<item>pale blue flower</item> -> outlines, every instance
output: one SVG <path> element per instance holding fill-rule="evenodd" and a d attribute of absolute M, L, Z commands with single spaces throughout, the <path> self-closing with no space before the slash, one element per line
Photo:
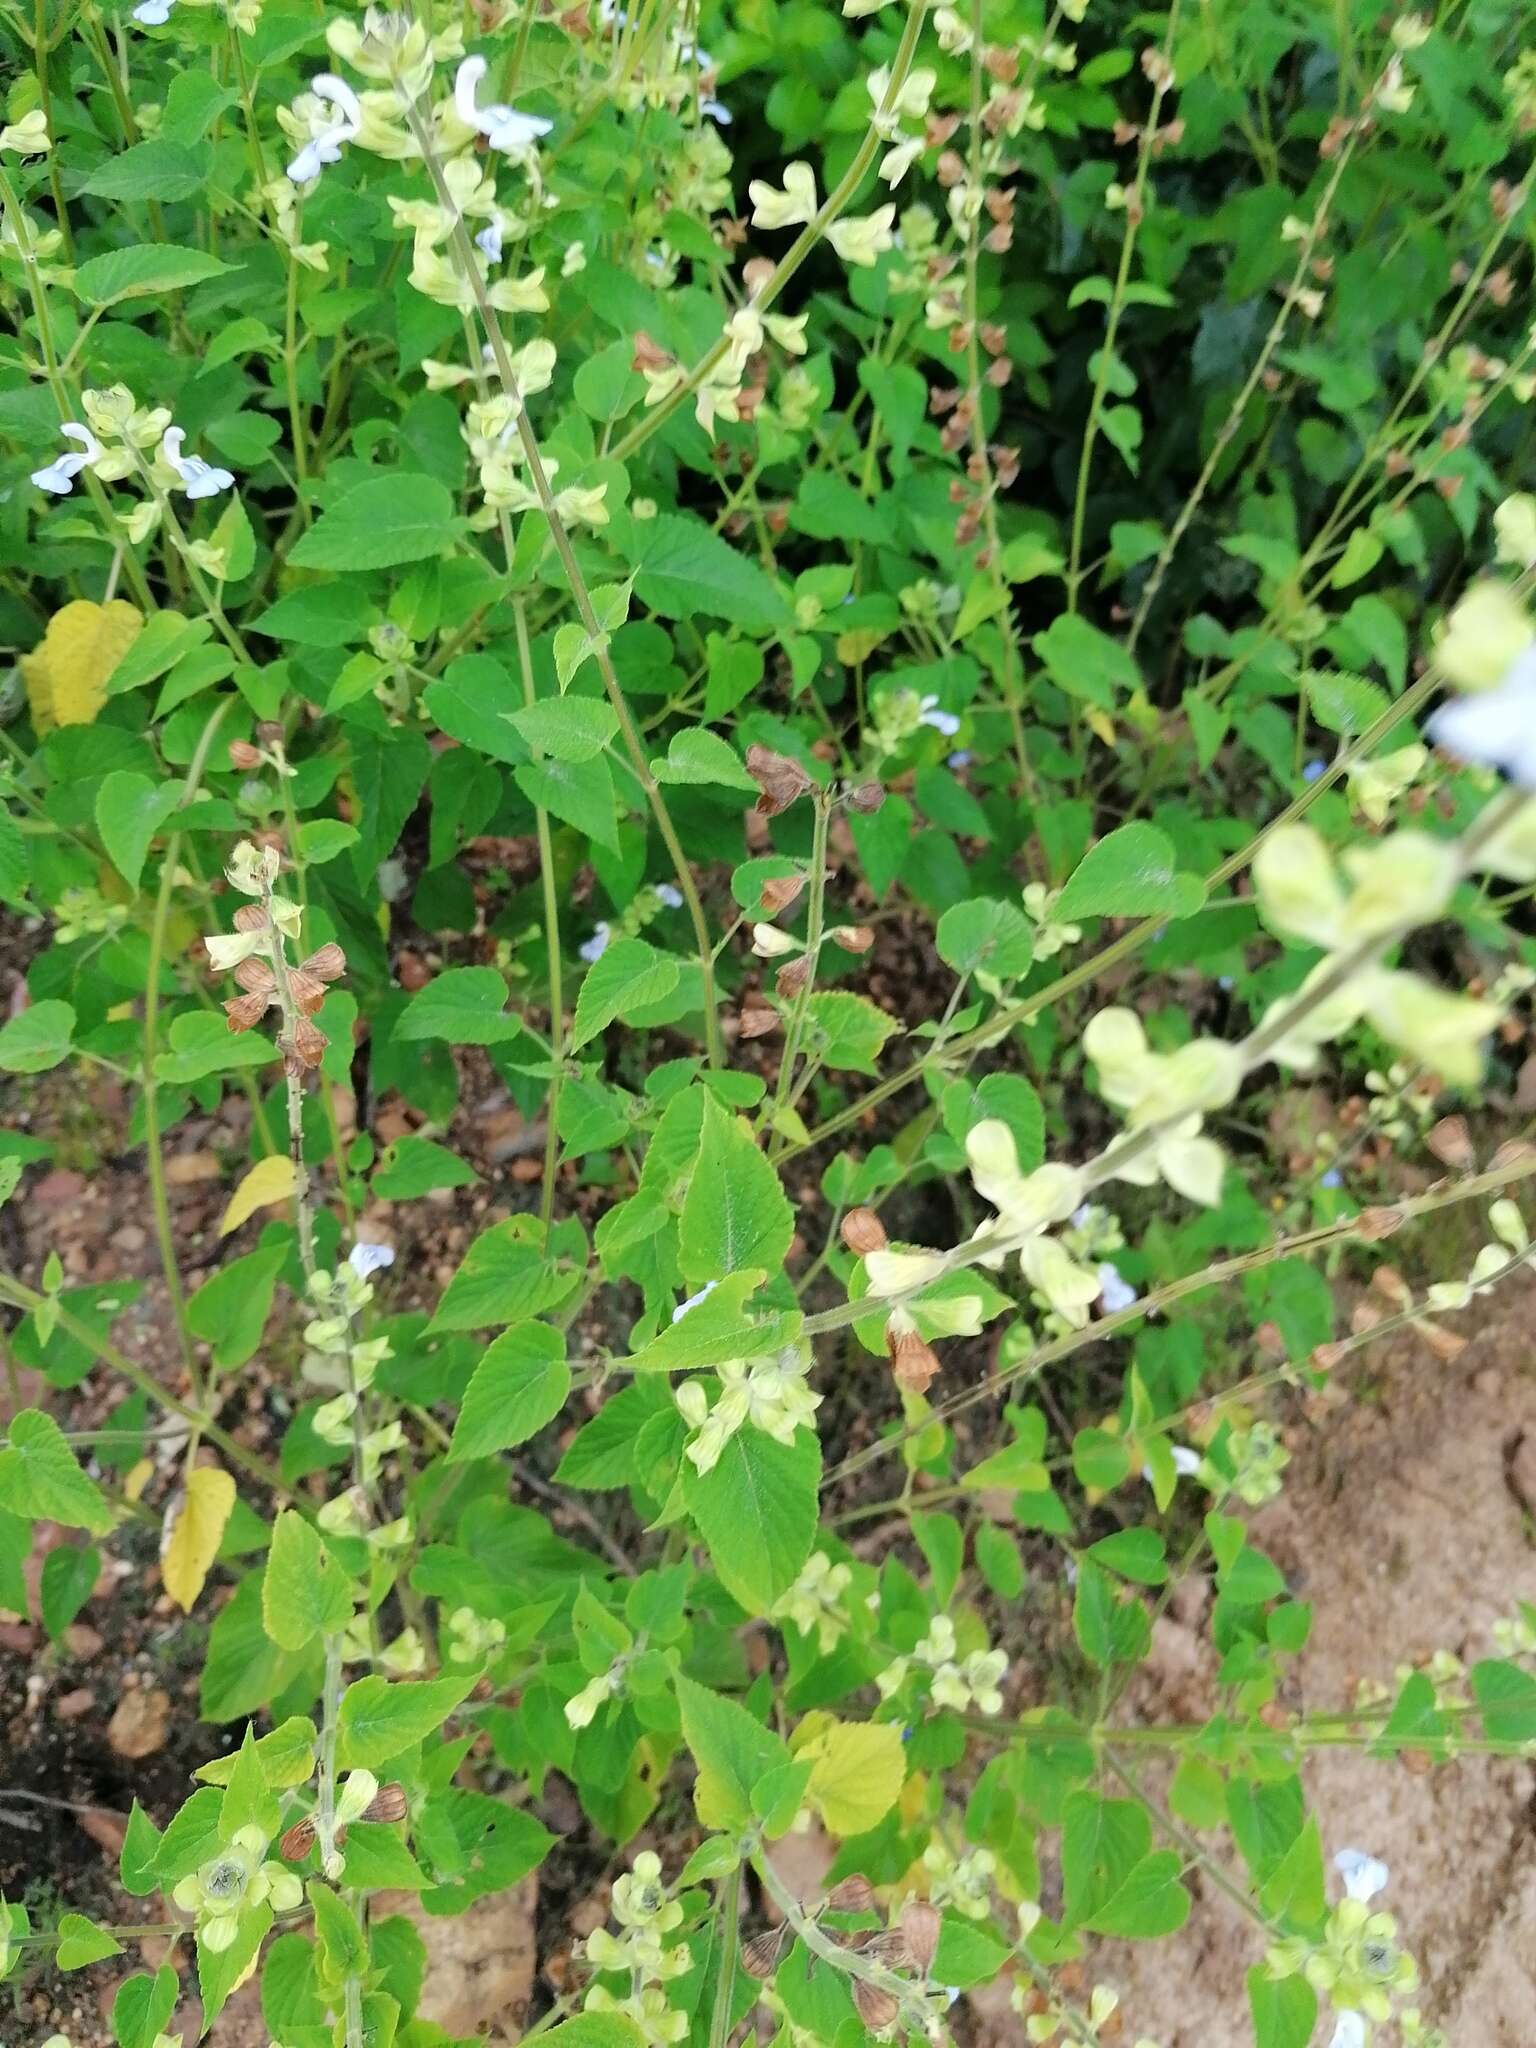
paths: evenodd
<path fill-rule="evenodd" d="M 676 910 L 683 906 L 684 899 L 680 890 L 673 884 L 664 882 L 656 885 L 656 894 L 661 903 L 668 908 Z"/>
<path fill-rule="evenodd" d="M 611 928 L 607 921 L 600 920 L 597 924 L 592 937 L 577 948 L 579 957 L 590 964 L 595 962 L 600 958 L 610 942 Z"/>
<path fill-rule="evenodd" d="M 1347 1848 L 1338 1852 L 1333 1859 L 1335 1867 L 1343 1878 L 1348 1896 L 1366 1903 L 1385 1888 L 1390 1878 L 1389 1868 L 1384 1862 L 1356 1849 Z"/>
<path fill-rule="evenodd" d="M 937 695 L 931 693 L 921 697 L 919 723 L 950 737 L 954 736 L 960 728 L 960 719 L 954 714 L 940 708 Z"/>
<path fill-rule="evenodd" d="M 1479 766 L 1502 769 L 1519 787 L 1536 791 L 1536 648 L 1536 643 L 1517 658 L 1497 687 L 1447 701 L 1427 722 L 1426 730 L 1435 743 L 1462 760 Z"/>
<path fill-rule="evenodd" d="M 185 457 L 181 453 L 186 434 L 178 427 L 172 426 L 166 429 L 160 444 L 159 453 L 177 476 L 188 498 L 193 500 L 212 497 L 233 486 L 235 479 L 230 471 L 209 464 L 197 457 Z"/>
<path fill-rule="evenodd" d="M 89 428 L 79 422 L 65 422 L 61 428 L 64 438 L 80 443 L 83 453 L 64 452 L 53 463 L 31 473 L 31 482 L 39 488 L 57 495 L 71 494 L 75 476 L 103 454 L 103 448 Z"/>
<path fill-rule="evenodd" d="M 1106 1262 L 1098 1265 L 1097 1272 L 1100 1285 L 1099 1301 L 1106 1313 L 1117 1313 L 1130 1307 L 1138 1300 L 1137 1290 L 1124 1280 L 1114 1263 Z"/>
<path fill-rule="evenodd" d="M 382 1244 L 359 1241 L 351 1249 L 348 1255 L 348 1264 L 359 1278 L 366 1279 L 378 1270 L 389 1267 L 394 1263 L 395 1253 L 391 1247 Z"/>
<path fill-rule="evenodd" d="M 463 123 L 486 137 L 492 148 L 510 155 L 523 154 L 551 130 L 553 123 L 547 118 L 522 113 L 504 103 L 477 104 L 476 89 L 488 70 L 486 59 L 477 55 L 465 58 L 456 71 L 454 90 L 455 110 Z"/>
<path fill-rule="evenodd" d="M 1310 785 L 1326 772 L 1326 763 L 1318 757 L 1306 763 L 1302 770 L 1302 780 Z"/>

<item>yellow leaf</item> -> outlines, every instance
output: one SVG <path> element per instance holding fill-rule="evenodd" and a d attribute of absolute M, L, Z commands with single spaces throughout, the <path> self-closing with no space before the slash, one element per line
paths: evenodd
<path fill-rule="evenodd" d="M 1116 730 L 1113 722 L 1108 715 L 1098 708 L 1088 710 L 1086 717 L 1086 721 L 1093 732 L 1107 746 L 1113 746 L 1116 742 Z"/>
<path fill-rule="evenodd" d="M 907 1768 L 900 1727 L 895 1724 L 860 1724 L 840 1722 L 820 1712 L 805 1717 L 790 1740 L 796 1759 L 812 1759 L 813 1767 L 805 1798 L 816 1809 L 829 1832 L 844 1838 L 862 1834 L 879 1823 L 900 1798 Z"/>
<path fill-rule="evenodd" d="M 237 1491 L 232 1476 L 218 1467 L 198 1467 L 189 1474 L 183 1498 L 175 1509 L 162 1548 L 162 1580 L 168 1594 L 185 1611 L 190 1611 L 203 1587 L 233 1507 Z"/>
<path fill-rule="evenodd" d="M 296 1183 L 293 1162 L 287 1154 L 272 1154 L 262 1159 L 246 1173 L 232 1196 L 220 1223 L 220 1235 L 229 1235 L 259 1209 L 283 1202 L 294 1194 Z"/>
<path fill-rule="evenodd" d="M 126 1474 L 123 1483 L 123 1491 L 129 1502 L 137 1503 L 155 1472 L 153 1461 L 143 1457 Z"/>
<path fill-rule="evenodd" d="M 89 600 L 70 601 L 51 617 L 43 640 L 20 664 L 36 728 L 40 734 L 60 726 L 92 723 L 106 700 L 106 683 L 142 629 L 143 619 L 136 606 L 116 598 L 104 606 Z"/>

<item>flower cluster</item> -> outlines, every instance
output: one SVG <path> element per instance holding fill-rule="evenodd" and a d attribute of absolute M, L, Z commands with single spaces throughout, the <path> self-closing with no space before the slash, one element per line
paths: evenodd
<path fill-rule="evenodd" d="M 1022 895 L 1023 908 L 1035 927 L 1033 938 L 1033 953 L 1036 960 L 1043 960 L 1052 957 L 1082 940 L 1082 928 L 1073 922 L 1058 920 L 1055 915 L 1055 906 L 1061 891 L 1048 889 L 1044 883 L 1035 882 L 1025 886 Z"/>
<path fill-rule="evenodd" d="M 288 1073 L 298 1074 L 318 1066 L 329 1041 L 314 1019 L 330 984 L 346 970 L 345 954 L 334 942 L 326 944 L 295 965 L 288 960 L 287 946 L 299 942 L 302 914 L 298 905 L 274 892 L 282 861 L 276 846 L 239 842 L 226 870 L 227 879 L 237 892 L 259 900 L 241 906 L 233 916 L 234 932 L 209 936 L 204 943 L 210 964 L 217 972 L 232 972 L 244 993 L 224 1003 L 231 1032 L 250 1031 L 273 1005 L 282 1012 L 283 1026 L 278 1042 Z"/>
<path fill-rule="evenodd" d="M 772 1355 L 749 1360 L 726 1361 L 715 1368 L 721 1392 L 711 1406 L 705 1380 L 685 1380 L 673 1390 L 677 1406 L 693 1433 L 685 1453 L 701 1475 L 713 1469 L 731 1437 L 747 1424 L 788 1446 L 801 1426 L 811 1426 L 822 1397 L 810 1389 L 806 1378 L 810 1362 L 808 1347 L 791 1345 Z"/>
<path fill-rule="evenodd" d="M 1441 990 L 1417 974 L 1364 962 L 1340 982 L 1340 956 L 1389 939 L 1412 923 L 1429 922 L 1445 909 L 1463 869 L 1459 846 L 1408 829 L 1346 850 L 1337 863 L 1317 831 L 1296 823 L 1268 837 L 1254 862 L 1254 883 L 1264 919 L 1276 933 L 1324 949 L 1325 957 L 1301 985 L 1302 997 L 1335 983 L 1284 1031 L 1271 1050 L 1277 1061 L 1309 1072 L 1322 1045 L 1365 1019 L 1386 1039 L 1453 1085 L 1471 1085 L 1482 1072 L 1482 1042 L 1503 1017 L 1498 1004 Z M 1260 1029 L 1286 1016 L 1292 1000 L 1273 1005 Z M 1479 860 L 1489 866 L 1491 849 L 1485 848 Z"/>
<path fill-rule="evenodd" d="M 890 1698 L 905 1685 L 913 1669 L 927 1675 L 929 1695 L 935 1705 L 963 1713 L 974 1706 L 981 1714 L 994 1715 L 1001 1711 L 1003 1700 L 1000 1685 L 1009 1665 L 1005 1652 L 989 1648 L 960 1655 L 954 1622 L 946 1615 L 935 1616 L 925 1636 L 908 1655 L 898 1657 L 877 1676 L 877 1683 L 882 1698 Z"/>
<path fill-rule="evenodd" d="M 1111 1007 L 1097 1013 L 1084 1029 L 1083 1049 L 1096 1068 L 1100 1093 L 1124 1114 L 1131 1130 L 1159 1126 L 1150 1145 L 1116 1167 L 1114 1176 L 1140 1186 L 1152 1186 L 1159 1178 L 1191 1200 L 1212 1206 L 1220 1199 L 1226 1157 L 1215 1141 L 1201 1134 L 1204 1113 L 1232 1101 L 1242 1080 L 1243 1060 L 1239 1048 L 1210 1038 L 1196 1038 L 1168 1055 L 1151 1051 L 1140 1018 L 1126 1007 Z"/>
<path fill-rule="evenodd" d="M 600 1928 L 586 1939 L 587 1958 L 603 1973 L 628 1976 L 629 1995 L 618 1997 L 601 1984 L 590 1987 L 585 1998 L 586 2011 L 614 2013 L 631 2019 L 649 2048 L 666 2048 L 688 2036 L 688 2014 L 669 2007 L 664 1985 L 692 1968 L 692 1954 L 684 1942 L 667 1947 L 662 1938 L 678 1929 L 684 1917 L 682 1903 L 668 1897 L 658 1855 L 648 1850 L 637 1855 L 631 1871 L 617 1880 L 613 1888 L 612 1913 L 622 1932 L 616 1936 Z"/>
<path fill-rule="evenodd" d="M 1338 2017 L 1329 2048 L 1364 2048 L 1371 2024 L 1390 2020 L 1396 1999 L 1413 1992 L 1419 1977 L 1413 1958 L 1398 1945 L 1396 1920 L 1389 1913 L 1369 1911 L 1369 1903 L 1390 1881 L 1386 1865 L 1360 1851 L 1345 1849 L 1333 1860 L 1346 1885 L 1346 1897 L 1332 1909 L 1319 1942 L 1291 1936 L 1271 1946 L 1265 1960 L 1271 1978 L 1281 1979 L 1301 1972 L 1316 1991 L 1326 1994 Z"/>
<path fill-rule="evenodd" d="M 933 1841 L 925 1850 L 921 1860 L 927 1879 L 929 1900 L 936 1906 L 948 1906 L 966 1918 L 979 1921 L 990 1917 L 991 1883 L 997 1867 L 996 1858 L 989 1849 L 977 1849 L 957 1859 L 941 1841 Z"/>
<path fill-rule="evenodd" d="M 198 1943 L 211 1954 L 230 1949 L 238 1937 L 242 1915 L 264 1902 L 276 1912 L 291 1911 L 303 1902 L 303 1886 L 298 1876 L 279 1862 L 264 1860 L 269 1838 L 259 1826 L 251 1825 L 238 1829 L 227 1843 L 194 1873 L 176 1883 L 172 1899 L 181 1910 L 195 1915 Z"/>
<path fill-rule="evenodd" d="M 403 1426 L 396 1420 L 357 1436 L 360 1402 L 393 1349 L 387 1337 L 365 1339 L 361 1334 L 362 1315 L 373 1297 L 370 1275 L 393 1262 L 394 1253 L 387 1246 L 358 1243 L 335 1273 L 319 1270 L 309 1277 L 308 1292 L 322 1312 L 305 1325 L 303 1373 L 312 1383 L 338 1389 L 315 1413 L 312 1426 L 321 1440 L 336 1446 L 355 1446 L 360 1458 L 363 1482 L 371 1481 L 384 1457 L 404 1442 Z"/>
<path fill-rule="evenodd" d="M 771 1611 L 772 1618 L 791 1622 L 805 1636 L 815 1636 L 820 1653 L 827 1656 L 849 1627 L 843 1602 L 853 1579 L 851 1568 L 845 1563 L 834 1564 L 825 1550 L 817 1550 L 810 1558 L 793 1586 L 781 1596 Z"/>
<path fill-rule="evenodd" d="M 982 1264 L 998 1269 L 1008 1256 L 1016 1255 L 1026 1280 L 1071 1328 L 1083 1328 L 1103 1286 L 1098 1272 L 1074 1259 L 1063 1243 L 1048 1233 L 1053 1225 L 1066 1221 L 1082 1206 L 1086 1180 L 1079 1169 L 1048 1163 L 1026 1176 L 1020 1168 L 1013 1131 L 999 1119 L 986 1119 L 974 1126 L 964 1141 L 971 1178 L 978 1194 L 998 1212 L 995 1222 L 981 1226 L 977 1239 L 999 1238 L 997 1249 L 976 1254 Z"/>
<path fill-rule="evenodd" d="M 233 472 L 184 452 L 186 436 L 166 407 L 142 408 L 126 385 L 83 391 L 84 421 L 66 421 L 59 430 L 69 445 L 51 461 L 30 473 L 34 486 L 53 495 L 70 495 L 77 477 L 86 470 L 103 483 L 136 477 L 150 493 L 131 513 L 118 515 L 128 538 L 141 543 L 159 524 L 171 492 L 179 491 L 192 501 L 216 496 L 234 486 Z M 198 566 L 223 575 L 222 551 L 196 541 L 187 546 Z"/>

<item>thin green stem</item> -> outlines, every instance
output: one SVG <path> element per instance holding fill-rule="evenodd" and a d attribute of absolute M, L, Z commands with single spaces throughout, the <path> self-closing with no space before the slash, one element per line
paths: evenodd
<path fill-rule="evenodd" d="M 553 840 L 547 810 L 535 804 L 536 831 L 539 845 L 550 1000 L 550 1083 L 545 1105 L 546 1125 L 543 1181 L 540 1206 L 541 1219 L 547 1233 L 552 1219 L 559 1143 L 558 1115 L 564 1076 L 564 1020 L 558 890 L 553 853 Z M 522 599 L 514 599 L 514 619 L 519 663 L 525 703 L 532 706 L 535 695 L 526 613 Z"/>

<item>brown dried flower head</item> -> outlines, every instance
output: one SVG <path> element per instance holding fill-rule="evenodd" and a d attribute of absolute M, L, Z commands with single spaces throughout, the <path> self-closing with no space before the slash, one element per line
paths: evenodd
<path fill-rule="evenodd" d="M 860 1257 L 886 1248 L 888 1238 L 885 1228 L 874 1210 L 861 1206 L 852 1210 L 844 1217 L 841 1227 L 841 1236 L 846 1247 Z"/>
<path fill-rule="evenodd" d="M 907 1900 L 901 1911 L 900 1926 L 911 1965 L 927 1976 L 934 1959 L 942 1925 L 940 1913 L 929 1901 L 915 1898 Z"/>
<path fill-rule="evenodd" d="M 885 790 L 879 782 L 870 780 L 849 788 L 844 797 L 849 808 L 864 815 L 870 815 L 879 811 L 885 800 Z"/>
<path fill-rule="evenodd" d="M 801 954 L 785 963 L 778 971 L 775 978 L 775 988 L 781 999 L 795 996 L 806 984 L 810 974 L 811 958 L 806 954 Z"/>
<path fill-rule="evenodd" d="M 742 1965 L 747 1974 L 759 1982 L 771 1977 L 779 1962 L 788 1932 L 788 1923 L 778 1927 L 762 1931 L 745 1942 L 741 1950 Z"/>
<path fill-rule="evenodd" d="M 745 767 L 762 792 L 754 808 L 764 817 L 776 816 L 813 788 L 812 780 L 800 763 L 755 742 L 747 751 Z"/>
<path fill-rule="evenodd" d="M 897 2018 L 900 2009 L 897 1997 L 861 1978 L 853 1980 L 852 1989 L 854 2002 L 859 2015 L 865 2026 L 873 2032 L 879 2032 L 891 2026 Z"/>
<path fill-rule="evenodd" d="M 840 1881 L 827 1896 L 826 1909 L 842 1913 L 856 1914 L 872 1911 L 875 1904 L 874 1890 L 868 1878 L 862 1874 L 853 1874 Z"/>
<path fill-rule="evenodd" d="M 243 771 L 255 769 L 261 765 L 263 758 L 261 750 L 247 741 L 235 740 L 229 743 L 228 752 L 232 766 Z"/>
<path fill-rule="evenodd" d="M 831 936 L 844 950 L 857 954 L 863 954 L 869 951 L 874 942 L 874 933 L 871 927 L 864 925 L 843 925 L 832 928 Z"/>
<path fill-rule="evenodd" d="M 738 1034 L 741 1039 L 754 1039 L 768 1035 L 778 1028 L 780 1023 L 779 1013 L 769 1004 L 757 996 L 743 1001 L 738 1014 Z"/>
<path fill-rule="evenodd" d="M 886 1340 L 895 1379 L 904 1390 L 918 1394 L 924 1394 L 940 1369 L 939 1357 L 914 1328 L 903 1329 L 893 1336 L 888 1326 Z"/>
<path fill-rule="evenodd" d="M 775 916 L 793 904 L 804 890 L 806 878 L 803 872 L 791 875 L 770 877 L 762 885 L 760 902 L 763 912 L 770 917 Z"/>

